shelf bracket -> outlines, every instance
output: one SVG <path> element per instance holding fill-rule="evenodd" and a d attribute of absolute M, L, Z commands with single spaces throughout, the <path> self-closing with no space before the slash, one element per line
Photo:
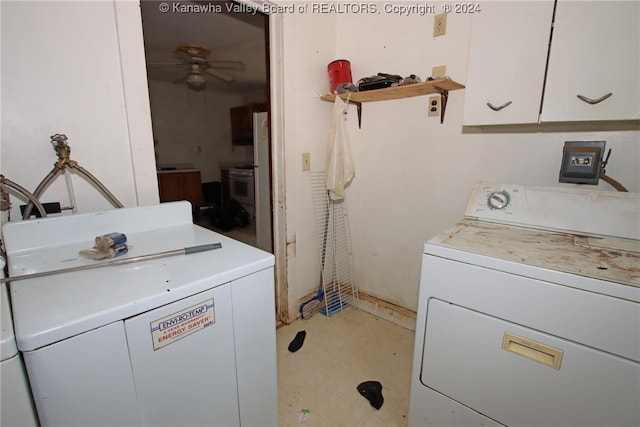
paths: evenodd
<path fill-rule="evenodd" d="M 352 104 L 356 106 L 357 108 L 358 125 L 359 129 L 361 129 L 361 125 L 362 109 L 362 102 L 349 100 L 349 104 Z"/>
<path fill-rule="evenodd" d="M 435 89 L 440 93 L 441 97 L 441 124 L 443 123 L 445 115 L 446 106 L 447 104 L 449 91 L 443 89 L 435 85 L 434 84 L 434 89 Z"/>

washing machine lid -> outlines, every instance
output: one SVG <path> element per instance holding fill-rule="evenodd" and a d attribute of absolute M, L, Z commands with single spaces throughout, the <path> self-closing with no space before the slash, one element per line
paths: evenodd
<path fill-rule="evenodd" d="M 122 257 L 134 257 L 213 243 L 221 243 L 223 248 L 187 255 L 180 255 L 107 267 L 58 274 L 10 282 L 16 340 L 20 351 L 29 351 L 207 290 L 274 265 L 273 255 L 192 224 L 190 205 L 184 201 L 147 207 L 114 210 L 100 213 L 84 214 L 7 224 L 2 231 L 6 242 L 10 277 L 100 262 L 80 257 L 77 252 L 91 247 L 96 236 L 116 231 L 126 233 L 129 252 Z M 51 234 L 58 236 L 57 247 L 50 238 Z"/>
<path fill-rule="evenodd" d="M 15 340 L 12 320 L 10 302 L 8 296 L 7 285 L 2 282 L 0 292 L 1 339 L 0 346 L 0 361 L 6 360 L 16 355 L 18 351 Z M 0 256 L 0 277 L 4 277 L 4 269 L 5 263 L 4 259 Z"/>

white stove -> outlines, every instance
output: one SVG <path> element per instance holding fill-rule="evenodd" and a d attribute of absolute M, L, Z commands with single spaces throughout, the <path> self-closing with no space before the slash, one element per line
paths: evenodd
<path fill-rule="evenodd" d="M 548 187 L 479 183 L 471 193 L 464 220 L 425 243 L 422 265 L 409 413 L 409 426 L 465 426 L 496 425 L 541 426 L 640 426 L 640 245 L 640 195 L 569 187 Z"/>
<path fill-rule="evenodd" d="M 13 281 L 10 287 L 17 345 L 24 358 L 40 423 L 47 426 L 170 426 L 223 425 L 228 426 L 277 424 L 277 383 L 275 352 L 275 316 L 273 255 L 192 224 L 191 207 L 186 201 L 158 205 L 12 223 L 3 226 L 3 238 L 8 254 L 9 276 L 14 277 L 84 266 L 101 262 L 78 256 L 79 251 L 91 248 L 96 236 L 117 232 L 126 234 L 129 251 L 123 258 L 143 256 L 221 242 L 221 249 Z"/>

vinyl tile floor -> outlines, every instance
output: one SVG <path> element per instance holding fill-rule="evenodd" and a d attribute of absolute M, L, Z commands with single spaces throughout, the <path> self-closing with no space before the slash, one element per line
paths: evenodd
<path fill-rule="evenodd" d="M 327 317 L 318 313 L 307 319 L 299 319 L 278 329 L 277 340 L 279 402 L 279 427 L 305 426 L 348 427 L 356 426 L 369 427 L 383 426 L 387 427 L 406 426 L 407 420 L 414 332 L 360 310 L 352 309 Z M 358 384 L 370 380 L 379 381 L 382 385 L 383 405 L 378 411 L 357 390 Z M 287 347 L 301 329 L 307 332 L 303 345 L 297 352 L 290 352 Z M 300 415 L 303 410 L 309 410 L 306 420 Z"/>

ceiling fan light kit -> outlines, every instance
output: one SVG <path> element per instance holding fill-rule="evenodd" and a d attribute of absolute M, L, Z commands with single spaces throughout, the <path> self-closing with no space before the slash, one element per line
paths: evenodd
<path fill-rule="evenodd" d="M 204 90 L 206 86 L 206 82 L 205 78 L 201 73 L 199 65 L 195 64 L 191 64 L 191 70 L 187 77 L 187 86 L 191 89 L 195 91 L 200 91 Z"/>
<path fill-rule="evenodd" d="M 205 89 L 206 85 L 205 79 L 203 75 L 201 74 L 190 74 L 188 78 L 187 79 L 187 84 L 189 88 L 196 91 L 200 91 Z"/>

